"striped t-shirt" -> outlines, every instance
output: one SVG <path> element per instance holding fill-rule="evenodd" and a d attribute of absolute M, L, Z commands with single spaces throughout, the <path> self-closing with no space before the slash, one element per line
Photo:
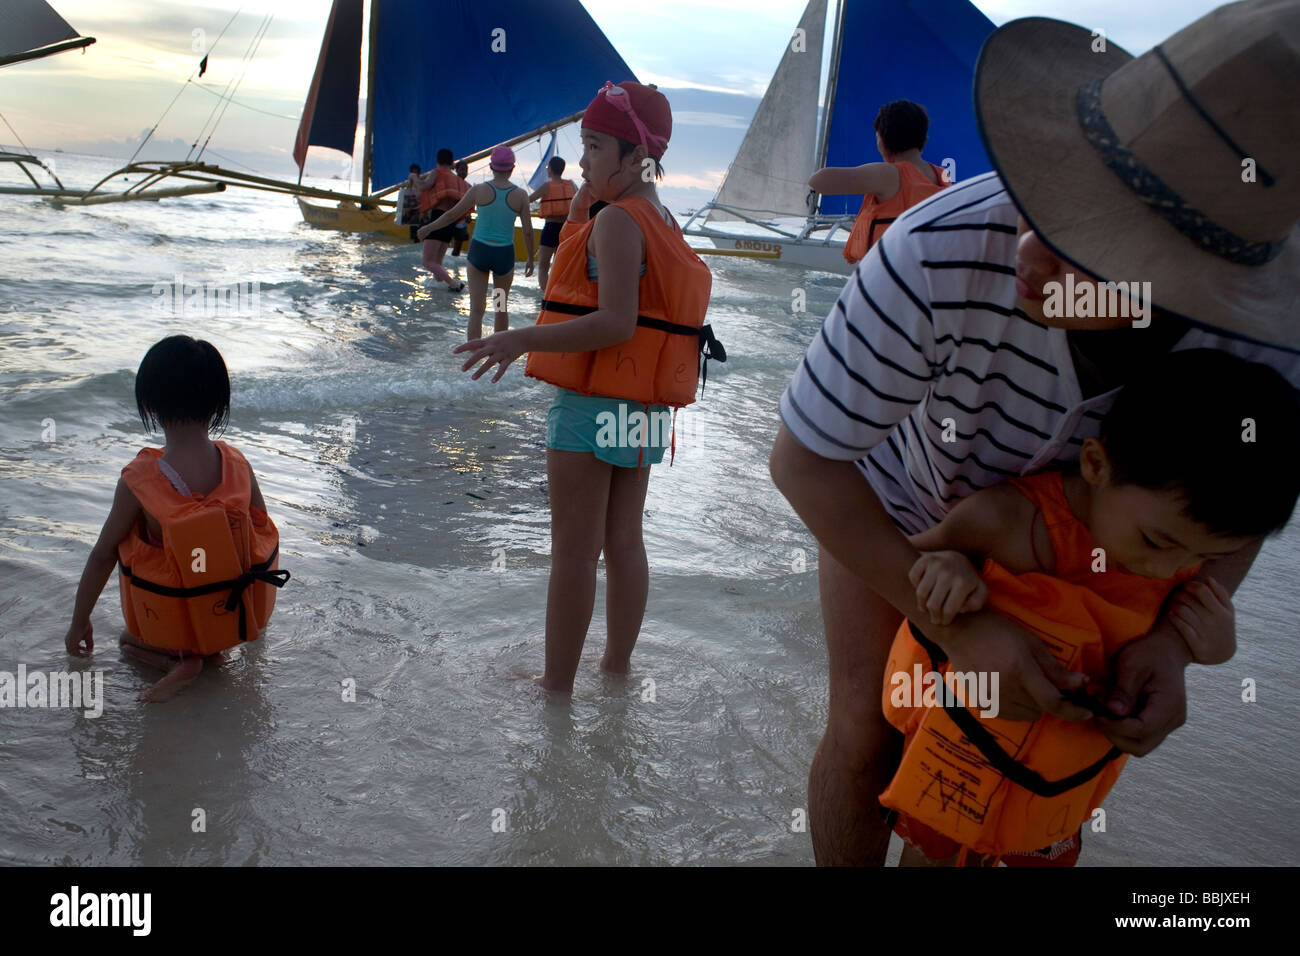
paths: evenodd
<path fill-rule="evenodd" d="M 782 421 L 805 447 L 827 459 L 854 460 L 900 529 L 911 535 L 938 523 L 957 501 L 974 491 L 1052 464 L 1077 460 L 1084 438 L 1095 436 L 1118 388 L 1086 399 L 1080 387 L 1065 330 L 1041 325 L 1018 310 L 1015 280 L 1018 211 L 999 178 L 992 172 L 944 190 L 903 214 L 858 265 L 780 400 Z M 1173 348 L 1221 348 L 1250 361 L 1269 363 L 1300 389 L 1300 354 L 1191 327 Z"/>

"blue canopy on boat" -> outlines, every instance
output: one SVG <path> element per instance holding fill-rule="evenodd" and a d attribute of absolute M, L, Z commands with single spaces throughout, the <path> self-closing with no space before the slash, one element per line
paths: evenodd
<path fill-rule="evenodd" d="M 929 139 L 923 151 L 925 158 L 937 164 L 952 159 L 958 181 L 987 172 L 991 169 L 975 124 L 972 95 L 974 70 L 983 41 L 996 26 L 968 0 L 845 0 L 840 57 L 828 134 L 825 166 L 855 166 L 880 160 L 872 124 L 880 106 L 897 99 L 909 99 L 925 107 L 930 118 Z M 856 213 L 862 197 L 836 195 L 822 197 L 820 212 L 832 215 Z"/>
<path fill-rule="evenodd" d="M 493 0 L 446 0 L 435 5 L 425 0 L 382 0 L 374 50 L 372 189 L 404 180 L 411 162 L 431 168 L 438 149 L 447 147 L 458 157 L 469 155 L 582 111 L 605 82 L 637 79 L 578 0 Z"/>

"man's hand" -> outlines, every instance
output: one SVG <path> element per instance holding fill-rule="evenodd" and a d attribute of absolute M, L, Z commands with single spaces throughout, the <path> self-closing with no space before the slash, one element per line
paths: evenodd
<path fill-rule="evenodd" d="M 1061 690 L 1081 690 L 1086 680 L 1085 674 L 1070 671 L 1058 662 L 1042 640 L 993 610 L 986 609 L 963 617 L 946 627 L 937 627 L 925 633 L 945 650 L 954 670 L 966 672 L 998 672 L 998 717 L 1009 720 L 1033 721 L 1046 712 L 1073 722 L 1092 717 L 1089 710 L 1063 700 Z"/>
<path fill-rule="evenodd" d="M 1185 668 L 1192 660 L 1189 648 L 1175 627 L 1166 620 L 1144 637 L 1130 642 L 1121 649 L 1116 661 L 1116 685 L 1109 695 L 1108 706 L 1117 719 L 1102 721 L 1100 728 L 1110 741 L 1121 750 L 1137 756 L 1146 756 L 1186 720 Z"/>
<path fill-rule="evenodd" d="M 948 550 L 922 553 L 909 571 L 909 579 L 917 590 L 917 602 L 919 610 L 928 612 L 931 624 L 949 625 L 957 614 L 975 612 L 984 606 L 988 593 L 986 586 L 968 559 L 960 552 Z"/>

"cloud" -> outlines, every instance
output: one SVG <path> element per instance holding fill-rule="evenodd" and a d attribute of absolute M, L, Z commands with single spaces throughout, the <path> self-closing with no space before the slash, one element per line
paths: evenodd
<path fill-rule="evenodd" d="M 703 175 L 699 175 L 687 173 L 677 173 L 666 171 L 661 185 L 671 188 L 690 188 L 714 191 L 719 187 L 726 173 L 724 169 L 706 170 Z"/>
<path fill-rule="evenodd" d="M 674 125 L 693 125 L 739 129 L 747 129 L 749 125 L 748 119 L 742 116 L 712 112 L 688 111 L 675 111 L 672 116 Z"/>

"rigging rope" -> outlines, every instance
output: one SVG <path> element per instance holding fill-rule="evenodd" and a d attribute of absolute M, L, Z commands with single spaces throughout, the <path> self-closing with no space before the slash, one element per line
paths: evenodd
<path fill-rule="evenodd" d="M 233 96 L 247 75 L 248 68 L 256 54 L 274 18 L 274 13 L 269 13 L 266 17 L 252 40 L 242 63 L 237 78 L 233 80 L 233 87 L 228 83 L 229 97 Z M 203 144 L 194 158 L 196 162 L 201 158 L 230 104 L 231 100 L 227 98 L 211 127 Z"/>
<path fill-rule="evenodd" d="M 178 91 L 172 101 L 164 110 L 154 125 L 142 140 L 130 159 L 128 163 L 133 163 L 137 157 L 186 88 L 194 79 L 195 74 L 199 70 L 199 66 L 195 66 L 190 75 Z M 229 27 L 242 10 L 242 3 L 222 29 L 217 38 L 205 53 L 205 58 L 214 50 Z"/>
<path fill-rule="evenodd" d="M 212 112 L 208 112 L 208 117 L 199 128 L 199 132 L 190 145 L 190 151 L 185 154 L 186 161 L 190 160 L 191 153 L 199 149 L 199 156 L 194 156 L 195 161 L 204 153 L 199 147 L 199 140 L 204 138 L 206 132 L 209 140 L 225 113 L 224 102 L 227 95 L 233 95 L 234 91 L 243 80 L 243 75 L 248 67 L 248 62 L 259 45 L 274 14 L 268 13 L 259 24 L 244 49 L 243 56 L 239 63 L 238 69 L 227 79 L 225 88 L 212 107 Z"/>

